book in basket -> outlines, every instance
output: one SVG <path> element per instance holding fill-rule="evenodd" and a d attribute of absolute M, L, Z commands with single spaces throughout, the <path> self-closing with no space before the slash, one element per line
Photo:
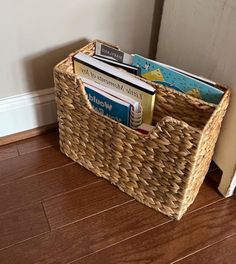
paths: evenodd
<path fill-rule="evenodd" d="M 129 54 L 124 52 L 117 48 L 115 48 L 105 44 L 98 41 L 96 41 L 95 50 L 95 54 L 93 55 L 97 56 L 118 62 L 128 65 L 131 65 L 132 63 L 132 56 Z"/>
<path fill-rule="evenodd" d="M 75 73 L 82 77 L 86 78 L 100 84 L 117 92 L 119 92 L 136 100 L 141 103 L 143 113 L 142 118 L 142 122 L 149 124 L 153 123 L 152 122 L 155 99 L 156 90 L 154 87 L 123 70 L 116 68 L 82 53 L 79 53 L 75 55 L 74 54 L 73 59 L 74 69 Z"/>
<path fill-rule="evenodd" d="M 217 84 L 208 80 L 173 67 L 159 62 L 148 59 L 137 54 L 133 54 L 132 57 L 133 58 L 132 62 L 133 66 L 139 67 L 140 71 L 140 75 L 144 78 L 148 80 L 162 84 L 172 88 L 178 91 L 188 94 L 192 96 L 203 100 L 210 103 L 217 104 L 219 103 L 224 93 L 216 87 L 213 87 Z"/>
<path fill-rule="evenodd" d="M 136 75 L 138 74 L 138 69 L 139 68 L 132 66 L 132 55 L 129 54 L 124 52 L 119 49 L 105 44 L 98 41 L 96 41 L 95 49 L 95 53 L 92 57 L 102 61 L 103 61 L 113 66 L 125 69 L 126 71 Z"/>
<path fill-rule="evenodd" d="M 94 110 L 103 115 L 110 117 L 116 121 L 121 123 L 134 129 L 136 129 L 141 125 L 142 119 L 142 109 L 141 104 L 137 101 L 121 93 L 114 91 L 95 82 L 85 78 L 81 77 L 86 92 L 89 100 Z"/>

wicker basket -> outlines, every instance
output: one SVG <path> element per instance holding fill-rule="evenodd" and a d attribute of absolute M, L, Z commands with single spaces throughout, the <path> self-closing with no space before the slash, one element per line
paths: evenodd
<path fill-rule="evenodd" d="M 61 151 L 74 161 L 80 164 L 97 175 L 106 179 L 123 191 L 142 203 L 176 219 L 180 219 L 196 196 L 208 170 L 214 148 L 220 129 L 221 123 L 229 101 L 229 91 L 223 87 L 224 95 L 220 103 L 216 106 L 176 91 L 170 88 L 151 83 L 157 90 L 153 122 L 156 128 L 147 135 L 141 134 L 111 119 L 96 113 L 92 108 L 89 102 L 80 78 L 73 73 L 72 54 L 56 66 L 54 70 L 54 77 L 56 89 L 56 97 Z M 80 50 L 89 55 L 94 54 L 94 41 Z"/>

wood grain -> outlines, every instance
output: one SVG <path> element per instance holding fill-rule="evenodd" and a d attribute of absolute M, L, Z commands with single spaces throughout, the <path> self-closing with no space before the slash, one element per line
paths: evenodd
<path fill-rule="evenodd" d="M 32 237 L 49 231 L 49 227 L 41 204 L 35 204 L 35 205 L 3 215 L 0 216 L 0 249 L 21 241 Z"/>
<path fill-rule="evenodd" d="M 0 161 L 0 185 L 8 183 L 14 180 L 18 179 L 38 173 L 64 165 L 72 162 L 71 160 L 61 153 L 59 151 L 56 147 L 51 147 L 34 152 L 28 154 L 3 161 Z"/>
<path fill-rule="evenodd" d="M 18 155 L 17 147 L 16 144 L 7 144 L 9 145 L 1 146 L 0 149 L 0 161 L 5 160 L 11 158 L 17 157 Z"/>
<path fill-rule="evenodd" d="M 179 261 L 175 262 L 177 264 L 194 264 L 198 263 L 205 264 L 212 264 L 210 263 L 219 264 L 232 264 L 236 262 L 236 235 L 233 236 L 228 238 L 205 249 L 202 250 Z"/>
<path fill-rule="evenodd" d="M 199 263 L 232 263 L 235 258 L 235 238 L 227 238 L 236 233 L 236 196 L 226 200 L 216 191 L 221 172 L 213 164 L 201 189 L 194 203 L 180 222 L 173 221 L 161 214 L 135 201 L 101 178 L 95 176 L 90 172 L 65 157 L 58 149 L 58 143 L 57 131 L 6 146 L 0 147 L 0 192 L 0 264 L 30 264 L 34 263 L 49 264 L 94 263 L 98 264 L 127 263 Z M 19 151 L 21 156 L 15 157 Z M 52 227 L 49 231 L 49 222 Z"/>
<path fill-rule="evenodd" d="M 5 212 L 29 205 L 36 202 L 59 194 L 65 192 L 90 184 L 97 181 L 102 180 L 89 171 L 79 165 L 74 163 L 46 172 L 38 174 L 34 176 L 21 179 L 5 185 L 0 186 L 0 201 L 2 201 L 0 204 L 0 214 Z"/>
<path fill-rule="evenodd" d="M 121 204 L 130 200 L 132 200 L 132 198 L 121 191 L 104 180 L 80 189 L 59 196 L 45 201 L 43 203 L 48 220 L 52 229 L 58 228 L 59 227 L 81 219 L 87 217 L 91 215 L 110 208 L 111 207 Z"/>
<path fill-rule="evenodd" d="M 164 224 L 168 228 L 172 221 L 165 216 L 135 201 L 131 201 L 124 204 L 74 223 L 52 231 L 51 233 L 29 240 L 0 252 L 0 263 L 12 263 L 16 264 L 21 263 L 25 264 L 30 263 L 66 263 L 80 258 L 114 244 L 152 228 Z M 202 204 L 202 199 L 208 195 L 208 188 L 203 188 L 199 195 L 203 197 L 200 200 L 196 201 L 197 205 L 194 207 L 198 209 L 202 206 L 207 206 Z M 167 232 L 166 235 L 171 231 L 171 227 Z M 159 235 L 155 234 L 156 239 L 158 239 Z M 127 250 L 124 246 L 123 251 Z M 27 255 L 23 254 L 28 251 Z M 150 237 L 152 237 L 152 232 L 151 232 Z M 175 222 L 178 224 L 182 222 Z M 94 184 L 90 186 L 91 188 Z"/>
<path fill-rule="evenodd" d="M 233 197 L 214 204 L 213 205 L 184 216 L 181 221 L 174 221 L 153 229 L 142 234 L 129 239 L 116 245 L 112 246 L 78 261 L 74 262 L 74 264 L 84 263 L 89 264 L 94 263 L 98 264 L 103 263 L 115 264 L 120 263 L 138 264 L 149 263 L 159 263 L 163 264 L 172 262 L 220 240 L 236 232 L 236 197 Z"/>
<path fill-rule="evenodd" d="M 40 149 L 52 146 L 59 146 L 59 139 L 58 132 L 56 131 L 54 132 L 53 132 L 42 135 L 24 140 L 18 142 L 17 145 L 18 150 L 20 155 L 21 155 L 35 151 L 40 150 Z"/>
<path fill-rule="evenodd" d="M 163 215 L 135 201 L 132 201 L 112 209 L 65 227 L 53 231 L 49 234 L 46 234 L 14 246 L 10 248 L 0 251 L 0 263 L 5 264 L 13 263 L 16 264 L 30 264 L 34 263 L 41 264 L 66 264 L 76 259 L 100 249 L 128 238 L 136 234 L 158 225 L 169 222 L 170 219 Z M 103 262 L 104 264 L 109 262 Z"/>

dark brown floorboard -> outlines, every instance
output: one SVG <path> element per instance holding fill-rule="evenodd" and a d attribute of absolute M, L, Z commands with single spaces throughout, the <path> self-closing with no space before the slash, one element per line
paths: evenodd
<path fill-rule="evenodd" d="M 152 227 L 154 223 L 157 225 L 170 221 L 168 218 L 161 214 L 157 213 L 135 201 L 131 201 L 120 206 L 91 217 L 60 229 L 55 230 L 50 233 L 37 238 L 35 238 L 30 241 L 26 241 L 11 248 L 0 251 L 0 263 L 11 263 L 18 264 L 22 263 L 26 264 L 31 263 L 41 263 L 48 264 L 57 263 L 64 264 L 86 255 L 129 237 Z M 24 252 L 28 252 L 26 256 Z"/>
<path fill-rule="evenodd" d="M 17 143 L 17 147 L 20 155 L 21 155 L 35 151 L 48 147 L 53 146 L 58 146 L 59 144 L 59 140 L 58 133 L 56 132 L 52 132 L 50 133 L 44 134 L 40 136 L 31 138 L 24 140 L 21 141 Z"/>
<path fill-rule="evenodd" d="M 128 201 L 132 199 L 132 198 L 119 190 L 104 180 L 101 181 L 88 186 L 54 198 L 48 200 L 44 202 L 44 206 L 47 217 L 50 225 L 52 229 L 62 226 L 81 219 L 114 206 L 121 204 Z"/>
<path fill-rule="evenodd" d="M 211 246 L 185 258 L 179 261 L 175 262 L 177 264 L 194 264 L 198 263 L 205 264 L 232 264 L 236 263 L 236 234 L 232 236 Z"/>
<path fill-rule="evenodd" d="M 13 144 L 0 147 L 0 264 L 27 264 L 40 263 L 45 264 L 94 263 L 98 264 L 121 263 L 168 263 L 172 262 L 193 263 L 199 259 L 201 263 L 225 263 L 234 263 L 235 254 L 231 252 L 235 246 L 235 237 L 227 238 L 236 233 L 236 197 L 225 199 L 218 193 L 217 187 L 220 177 L 220 171 L 214 164 L 210 167 L 210 171 L 195 201 L 186 214 L 180 221 L 175 221 L 135 201 L 112 185 L 83 168 L 61 154 L 59 150 L 57 133 L 53 132 Z M 222 256 L 227 254 L 227 258 Z"/>
<path fill-rule="evenodd" d="M 66 164 L 71 163 L 71 160 L 66 157 L 66 156 L 59 152 L 58 148 L 54 147 L 51 147 L 30 153 L 10 159 L 0 161 L 0 185 L 5 184 L 14 180 L 18 179 L 38 173 L 61 166 Z"/>
<path fill-rule="evenodd" d="M 39 203 L 23 209 L 19 210 L 0 216 L 0 248 L 3 248 L 18 242 L 49 231 L 49 228 L 47 220 L 45 216 L 43 208 L 41 203 Z"/>
<path fill-rule="evenodd" d="M 76 264 L 107 263 L 111 264 L 122 263 L 136 264 L 151 263 L 169 263 L 175 261 L 208 245 L 216 242 L 236 232 L 236 197 L 232 197 L 224 201 L 220 201 L 210 206 L 184 216 L 181 221 L 173 221 L 165 225 L 155 228 L 140 235 L 136 236 L 116 245 L 110 247 L 99 252 L 77 261 Z"/>
<path fill-rule="evenodd" d="M 106 211 L 53 231 L 49 234 L 44 235 L 22 243 L 6 250 L 0 251 L 0 263 L 11 263 L 12 260 L 11 255 L 16 256 L 19 261 L 14 263 L 54 263 L 55 259 L 60 263 L 66 263 L 97 251 L 128 238 L 165 223 L 169 225 L 172 220 L 165 216 L 135 201 L 131 200 Z M 195 209 L 202 206 L 202 198 L 196 201 Z M 200 192 L 199 196 L 204 197 L 208 194 L 207 193 L 205 188 Z M 98 203 L 94 203 L 92 207 L 96 208 Z M 111 192 L 115 187 L 110 185 Z M 33 262 L 27 262 L 28 257 Z M 27 256 L 24 255 L 24 252 L 28 252 Z M 91 204 L 87 206 L 91 208 Z M 106 199 L 109 199 L 109 194 Z"/>
<path fill-rule="evenodd" d="M 101 179 L 97 177 L 89 171 L 75 163 L 73 164 L 69 164 L 62 167 L 57 168 L 50 171 L 38 174 L 34 176 L 21 179 L 2 186 L 0 186 L 0 201 L 2 201 L 0 204 L 0 214 L 5 212 L 29 205 L 33 203 L 71 190 L 76 189 L 100 180 Z"/>
<path fill-rule="evenodd" d="M 0 146 L 0 161 L 5 160 L 11 158 L 17 157 L 18 155 L 17 145 L 13 143 L 14 144 L 3 145 L 5 146 Z"/>

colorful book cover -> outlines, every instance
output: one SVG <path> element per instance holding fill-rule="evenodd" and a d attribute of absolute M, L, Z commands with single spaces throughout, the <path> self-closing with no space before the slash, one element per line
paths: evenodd
<path fill-rule="evenodd" d="M 75 73 L 82 77 L 86 78 L 100 84 L 113 90 L 124 94 L 136 100 L 141 103 L 143 114 L 142 121 L 148 124 L 152 124 L 153 113 L 155 101 L 155 95 L 156 91 L 155 88 L 141 80 L 130 74 L 122 70 L 116 68 L 82 53 L 77 53 L 73 58 L 74 65 L 74 69 Z"/>
<path fill-rule="evenodd" d="M 124 93 L 117 92 L 113 90 L 103 86 L 95 82 L 90 80 L 83 77 L 80 77 L 85 87 L 89 87 L 94 90 L 94 87 L 96 91 L 99 90 L 104 93 L 105 93 L 105 96 L 110 98 L 109 95 L 112 96 L 112 99 L 115 100 L 114 98 L 117 98 L 131 106 L 131 108 L 129 120 L 129 126 L 134 129 L 136 129 L 141 125 L 142 121 L 142 108 L 140 102 L 130 97 L 123 94 Z"/>
<path fill-rule="evenodd" d="M 223 96 L 223 91 L 222 91 L 211 85 L 197 79 L 191 77 L 180 72 L 174 70 L 165 66 L 161 63 L 151 60 L 136 54 L 133 55 L 133 60 L 132 64 L 140 69 L 140 75 L 148 80 L 162 84 L 184 93 L 185 93 L 210 103 L 218 104 Z"/>
<path fill-rule="evenodd" d="M 86 85 L 85 88 L 88 98 L 92 106 L 95 111 L 110 118 L 127 126 L 130 126 L 130 117 L 131 105 L 117 98 L 103 92 L 93 87 Z"/>

